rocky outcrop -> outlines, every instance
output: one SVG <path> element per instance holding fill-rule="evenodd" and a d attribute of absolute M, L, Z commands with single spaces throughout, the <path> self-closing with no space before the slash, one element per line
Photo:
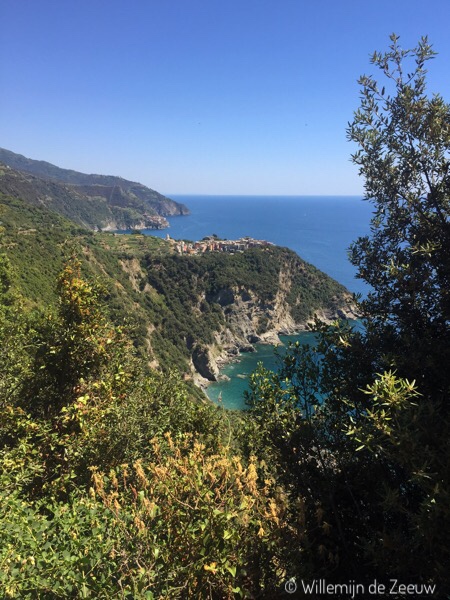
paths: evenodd
<path fill-rule="evenodd" d="M 351 295 L 347 293 L 344 298 L 337 299 L 334 306 L 319 307 L 309 319 L 296 321 L 293 316 L 293 308 L 288 298 L 292 283 L 292 273 L 285 269 L 281 269 L 279 275 L 279 286 L 275 299 L 271 302 L 263 301 L 251 290 L 243 288 L 223 288 L 208 300 L 222 306 L 225 322 L 222 329 L 215 334 L 215 343 L 198 351 L 193 361 L 194 368 L 204 379 L 203 383 L 217 380 L 220 367 L 229 362 L 235 360 L 240 352 L 255 351 L 253 344 L 260 343 L 275 345 L 282 344 L 278 335 L 290 335 L 311 328 L 315 316 L 326 323 L 338 318 L 347 319 L 357 318 Z"/>
<path fill-rule="evenodd" d="M 140 266 L 129 264 L 125 269 L 128 273 L 134 290 L 142 294 L 151 294 L 144 304 L 150 308 L 159 340 L 153 345 L 159 351 L 165 339 L 171 351 L 161 358 L 180 367 L 191 365 L 184 374 L 201 386 L 218 379 L 220 366 L 225 362 L 236 359 L 239 353 L 253 351 L 255 343 L 279 344 L 279 334 L 291 334 L 306 329 L 316 314 L 325 321 L 340 316 L 353 316 L 346 306 L 350 296 L 345 288 L 304 261 L 289 249 L 275 247 L 253 248 L 234 255 L 215 252 L 192 256 L 176 254 L 169 240 L 166 253 L 159 256 L 146 255 Z"/>
<path fill-rule="evenodd" d="M 192 352 L 192 362 L 195 369 L 200 375 L 200 376 L 209 381 L 216 381 L 219 373 L 219 368 L 216 360 L 213 359 L 211 349 L 207 347 L 196 346 Z"/>

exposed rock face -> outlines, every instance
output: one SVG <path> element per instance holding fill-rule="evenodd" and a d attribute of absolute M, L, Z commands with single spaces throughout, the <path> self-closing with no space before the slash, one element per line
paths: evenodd
<path fill-rule="evenodd" d="M 213 358 L 211 354 L 211 349 L 204 347 L 194 347 L 192 354 L 192 360 L 195 370 L 205 379 L 209 381 L 216 381 L 219 373 L 219 369 L 217 363 Z"/>
<path fill-rule="evenodd" d="M 292 273 L 287 269 L 281 269 L 279 275 L 279 289 L 273 302 L 262 301 L 253 291 L 243 288 L 224 288 L 208 300 L 218 304 L 222 307 L 226 324 L 215 336 L 216 341 L 214 345 L 203 349 L 193 361 L 194 366 L 198 373 L 208 381 L 217 381 L 220 366 L 236 358 L 239 352 L 245 352 L 254 351 L 253 343 L 265 343 L 273 345 L 277 345 L 281 343 L 279 336 L 293 334 L 307 329 L 314 319 L 296 322 L 292 314 L 292 307 L 287 298 L 292 282 Z M 334 307 L 328 308 L 322 307 L 314 312 L 322 321 L 329 322 L 337 318 L 357 318 L 350 293 L 343 303 L 341 298 Z"/>
<path fill-rule="evenodd" d="M 134 289 L 140 293 L 151 293 L 153 302 L 164 310 L 156 327 L 156 334 L 170 342 L 172 355 L 177 356 L 179 366 L 185 360 L 191 373 L 184 374 L 197 384 L 202 386 L 219 378 L 219 367 L 224 363 L 235 359 L 240 352 L 252 352 L 255 343 L 280 344 L 279 335 L 296 333 L 307 328 L 316 315 L 323 320 L 346 316 L 353 317 L 350 294 L 343 287 L 301 259 L 290 250 L 276 247 L 250 250 L 233 256 L 226 256 L 219 253 L 193 257 L 171 254 L 168 246 L 169 255 L 158 257 L 147 255 L 144 262 L 123 265 L 131 280 Z"/>

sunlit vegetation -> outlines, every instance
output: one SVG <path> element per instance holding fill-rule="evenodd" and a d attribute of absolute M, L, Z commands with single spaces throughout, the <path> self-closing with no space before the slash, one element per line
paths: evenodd
<path fill-rule="evenodd" d="M 370 582 L 435 585 L 435 598 L 447 598 L 450 587 L 449 391 L 450 187 L 450 107 L 438 96 L 426 97 L 424 64 L 434 55 L 425 39 L 412 51 L 403 51 L 394 35 L 389 52 L 372 57 L 386 79 L 386 88 L 368 76 L 361 79 L 362 103 L 347 133 L 360 146 L 353 158 L 365 179 L 367 196 L 375 208 L 371 234 L 352 245 L 351 259 L 373 290 L 359 305 L 365 327 L 353 329 L 347 322 L 317 323 L 317 346 L 291 345 L 274 373 L 260 368 L 250 378 L 249 411 L 234 414 L 210 403 L 184 381 L 190 337 L 207 342 L 224 317 L 214 299 L 218 290 L 243 286 L 270 302 L 277 290 L 280 261 L 296 268 L 294 282 L 305 301 L 305 315 L 310 316 L 316 303 L 341 290 L 284 248 L 234 255 L 176 256 L 166 242 L 135 235 L 91 234 L 50 211 L 2 195 L 0 207 L 0 566 L 0 586 L 4 598 L 102 598 L 106 599 L 283 598 L 285 581 Z M 145 347 L 148 324 L 152 324 L 151 348 Z M 159 359 L 157 367 L 149 366 L 149 351 Z M 412 58 L 411 74 L 400 68 Z"/>

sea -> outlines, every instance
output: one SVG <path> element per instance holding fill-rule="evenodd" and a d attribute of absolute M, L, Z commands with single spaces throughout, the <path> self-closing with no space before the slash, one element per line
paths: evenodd
<path fill-rule="evenodd" d="M 301 257 L 341 283 L 353 293 L 366 295 L 368 291 L 366 284 L 356 277 L 356 270 L 348 261 L 348 248 L 353 241 L 369 232 L 373 206 L 358 196 L 221 196 L 171 195 L 173 199 L 186 205 L 190 211 L 190 215 L 169 218 L 170 228 L 162 231 L 144 230 L 144 234 L 165 237 L 168 233 L 172 238 L 196 241 L 206 236 L 215 234 L 221 238 L 232 240 L 247 236 L 267 241 L 292 249 Z M 257 344 L 255 353 L 242 353 L 236 361 L 225 366 L 221 373 L 229 378 L 211 384 L 206 391 L 211 401 L 218 402 L 230 409 L 245 409 L 244 392 L 248 387 L 248 377 L 261 361 L 269 369 L 277 368 L 279 359 L 276 354 L 281 354 L 288 343 L 298 341 L 310 343 L 314 340 L 314 333 L 304 332 L 294 336 L 281 336 L 282 345 L 275 354 L 272 346 Z"/>

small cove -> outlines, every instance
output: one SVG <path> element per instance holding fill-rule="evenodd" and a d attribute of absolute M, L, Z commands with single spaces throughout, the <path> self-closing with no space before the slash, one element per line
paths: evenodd
<path fill-rule="evenodd" d="M 229 380 L 220 380 L 209 385 L 206 391 L 209 398 L 215 402 L 220 403 L 228 409 L 241 410 L 245 409 L 244 393 L 248 388 L 249 375 L 254 371 L 259 363 L 263 364 L 266 369 L 276 370 L 278 363 L 278 359 L 274 351 L 275 347 L 269 344 L 261 344 L 259 343 L 255 345 L 255 352 L 251 352 L 241 353 L 237 360 L 226 365 L 221 370 L 221 374 L 229 378 Z M 296 342 L 314 344 L 314 333 L 310 332 L 302 332 L 297 335 L 280 336 L 281 345 L 277 347 L 277 351 L 281 357 L 287 348 L 290 342 L 294 343 Z"/>
<path fill-rule="evenodd" d="M 142 233 L 165 238 L 167 234 L 176 239 L 199 240 L 208 235 L 215 234 L 222 238 L 235 239 L 246 236 L 262 239 L 290 248 L 302 257 L 344 285 L 352 292 L 366 295 L 367 288 L 363 281 L 355 278 L 356 271 L 349 261 L 347 255 L 349 245 L 360 236 L 366 235 L 369 231 L 372 211 L 370 204 L 357 197 L 331 196 L 269 196 L 177 196 L 172 199 L 185 203 L 192 213 L 188 216 L 169 218 L 171 228 L 159 231 L 147 230 Z M 220 372 L 230 379 L 212 383 L 207 390 L 208 397 L 217 403 L 220 394 L 222 405 L 230 409 L 245 409 L 243 394 L 248 385 L 248 375 L 255 370 L 260 361 L 266 368 L 274 369 L 278 366 L 272 345 L 255 344 L 255 352 L 240 354 L 237 360 L 224 366 Z M 310 344 L 315 338 L 312 332 L 301 332 L 297 335 L 279 336 L 285 348 L 291 340 Z"/>

